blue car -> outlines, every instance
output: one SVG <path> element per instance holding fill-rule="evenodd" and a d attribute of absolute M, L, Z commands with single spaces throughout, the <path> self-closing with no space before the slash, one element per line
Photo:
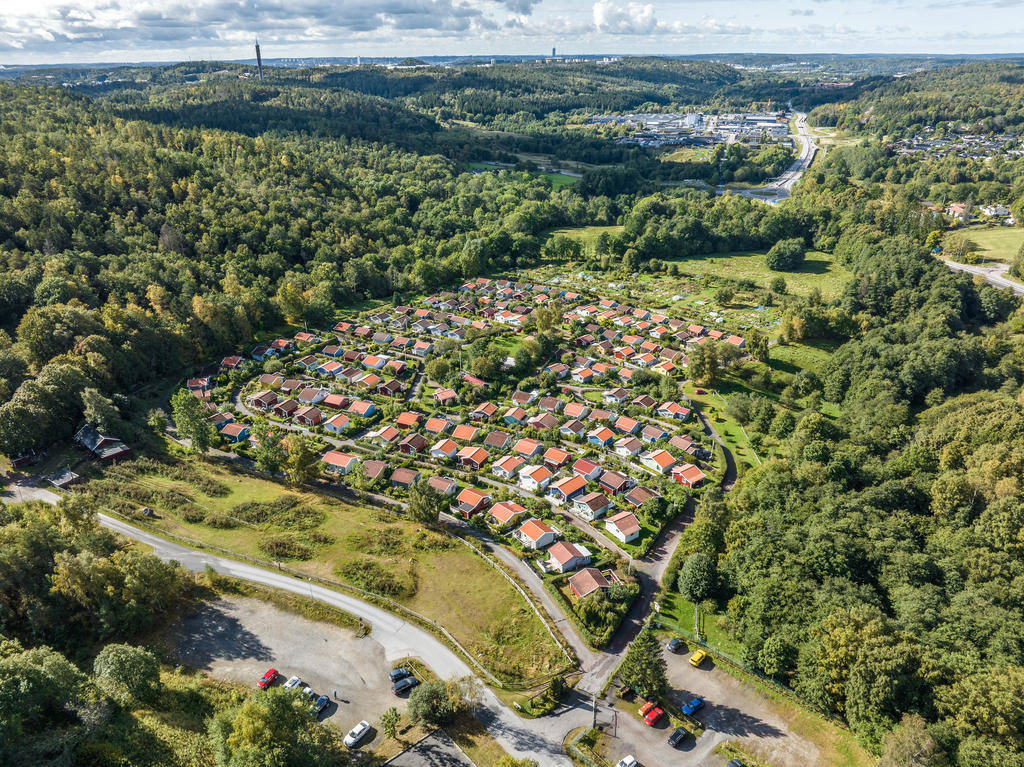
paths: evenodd
<path fill-rule="evenodd" d="M 315 719 L 326 708 L 329 703 L 329 697 L 325 695 L 320 695 L 309 709 L 311 714 Z"/>
<path fill-rule="evenodd" d="M 412 671 L 406 667 L 394 668 L 390 673 L 390 680 L 394 683 L 406 677 L 412 676 Z"/>
<path fill-rule="evenodd" d="M 704 700 L 700 697 L 695 697 L 683 706 L 681 710 L 685 715 L 689 716 L 693 715 L 704 706 Z"/>

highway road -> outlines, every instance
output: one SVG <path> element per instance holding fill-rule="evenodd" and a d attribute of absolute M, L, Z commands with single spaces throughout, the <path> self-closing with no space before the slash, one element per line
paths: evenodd
<path fill-rule="evenodd" d="M 806 121 L 806 113 L 796 112 L 795 117 L 796 133 L 792 136 L 800 148 L 798 156 L 785 172 L 762 187 L 750 189 L 736 189 L 730 190 L 726 187 L 718 187 L 719 194 L 726 191 L 775 204 L 788 198 L 793 187 L 813 161 L 818 149 L 813 139 Z"/>

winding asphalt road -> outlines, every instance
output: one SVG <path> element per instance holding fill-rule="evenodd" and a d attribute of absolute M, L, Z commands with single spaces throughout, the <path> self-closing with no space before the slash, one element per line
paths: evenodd
<path fill-rule="evenodd" d="M 965 272 L 981 277 L 990 284 L 999 289 L 1011 289 L 1016 295 L 1024 297 L 1024 285 L 1006 277 L 1010 265 L 999 263 L 980 265 L 963 264 L 946 259 L 941 259 L 951 270 Z"/>
<path fill-rule="evenodd" d="M 159 558 L 166 561 L 175 560 L 190 571 L 203 572 L 208 566 L 222 574 L 312 598 L 343 610 L 364 620 L 372 626 L 374 639 L 382 645 L 388 657 L 418 656 L 441 678 L 474 676 L 469 666 L 430 633 L 384 610 L 350 596 L 284 574 L 184 547 L 103 514 L 98 514 L 100 524 L 122 535 L 150 546 Z M 573 728 L 589 724 L 593 713 L 585 706 L 564 707 L 558 716 L 523 720 L 501 702 L 491 690 L 482 688 L 476 714 L 493 737 L 511 754 L 517 757 L 540 759 L 542 764 L 572 767 L 572 763 L 562 750 L 563 737 Z"/>

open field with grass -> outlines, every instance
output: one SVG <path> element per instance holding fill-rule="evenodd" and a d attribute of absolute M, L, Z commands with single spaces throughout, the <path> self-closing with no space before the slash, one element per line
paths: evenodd
<path fill-rule="evenodd" d="M 823 370 L 838 344 L 822 340 L 816 340 L 808 343 L 775 344 L 771 347 L 769 365 L 773 370 L 786 372 L 794 374 L 802 370 L 808 370 L 819 373 Z"/>
<path fill-rule="evenodd" d="M 613 225 L 611 226 L 590 226 L 574 228 L 566 228 L 553 230 L 550 235 L 563 235 L 578 240 L 586 248 L 593 249 L 600 234 L 605 233 L 612 235 L 617 234 L 623 230 L 622 226 Z"/>
<path fill-rule="evenodd" d="M 658 158 L 663 162 L 679 162 L 695 160 L 706 160 L 712 155 L 712 147 L 695 147 L 683 147 L 667 151 Z"/>
<path fill-rule="evenodd" d="M 788 291 L 802 296 L 817 288 L 825 299 L 836 297 L 851 276 L 847 270 L 834 262 L 832 255 L 817 251 L 809 251 L 800 270 L 791 272 L 778 272 L 768 269 L 764 261 L 764 254 L 757 252 L 741 252 L 689 257 L 675 261 L 683 273 L 698 275 L 705 275 L 736 280 L 748 279 L 765 288 L 772 278 L 780 276 L 786 281 Z"/>
<path fill-rule="evenodd" d="M 972 228 L 961 230 L 971 241 L 977 244 L 979 254 L 984 260 L 1011 263 L 1024 244 L 1024 228 L 999 226 L 979 228 Z"/>
<path fill-rule="evenodd" d="M 692 402 L 697 403 L 711 422 L 714 428 L 727 444 L 736 462 L 738 471 L 742 474 L 745 468 L 752 468 L 759 465 L 763 457 L 755 451 L 741 425 L 725 412 L 726 398 L 730 393 L 749 390 L 737 382 L 725 381 L 714 391 L 703 388 L 695 386 L 692 381 L 687 381 L 683 388 L 685 394 Z M 696 393 L 699 388 L 704 394 Z"/>
<path fill-rule="evenodd" d="M 564 658 L 539 618 L 508 581 L 486 561 L 456 540 L 381 509 L 360 508 L 319 494 L 299 492 L 270 481 L 231 472 L 227 468 L 187 462 L 185 472 L 154 471 L 132 472 L 129 467 L 117 467 L 84 488 L 104 506 L 131 515 L 142 505 L 154 509 L 158 516 L 148 521 L 169 532 L 268 562 L 278 557 L 292 568 L 325 578 L 341 580 L 353 586 L 392 599 L 445 627 L 491 671 L 510 680 L 534 678 L 562 667 Z"/>
<path fill-rule="evenodd" d="M 560 173 L 544 173 L 540 175 L 551 183 L 554 190 L 558 190 L 565 187 L 574 185 L 579 182 L 580 178 L 576 176 L 571 176 Z"/>

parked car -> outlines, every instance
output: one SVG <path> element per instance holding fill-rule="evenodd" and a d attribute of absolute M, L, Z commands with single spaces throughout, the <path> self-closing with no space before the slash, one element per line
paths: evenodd
<path fill-rule="evenodd" d="M 307 685 L 302 688 L 302 692 L 305 696 L 311 700 L 315 700 L 317 698 L 317 694 L 315 692 L 311 687 Z"/>
<path fill-rule="evenodd" d="M 303 683 L 300 677 L 296 676 L 292 676 L 283 684 L 283 688 L 287 690 L 292 690 L 297 688 Z"/>
<path fill-rule="evenodd" d="M 678 653 L 683 644 L 681 640 L 676 637 L 672 637 L 668 642 L 666 646 L 669 651 L 673 653 Z"/>
<path fill-rule="evenodd" d="M 695 668 L 700 666 L 707 656 L 707 653 L 703 650 L 697 649 L 691 656 L 689 660 L 689 664 Z"/>
<path fill-rule="evenodd" d="M 648 700 L 643 704 L 639 710 L 639 715 L 644 716 L 653 708 L 657 706 L 656 702 L 652 700 Z"/>
<path fill-rule="evenodd" d="M 627 755 L 621 759 L 616 763 L 615 767 L 637 767 L 637 760 L 631 755 Z"/>
<path fill-rule="evenodd" d="M 649 726 L 653 726 L 661 719 L 664 714 L 664 710 L 660 706 L 655 706 L 648 711 L 644 716 L 644 722 Z"/>
<path fill-rule="evenodd" d="M 690 733 L 684 727 L 678 727 L 668 736 L 668 744 L 674 748 L 678 747 L 683 742 Z"/>
<path fill-rule="evenodd" d="M 278 679 L 279 675 L 278 671 L 276 669 L 270 668 L 257 683 L 257 687 L 260 689 L 266 689 Z"/>
<path fill-rule="evenodd" d="M 704 700 L 700 697 L 695 697 L 683 706 L 681 710 L 686 715 L 691 716 L 693 715 L 704 706 Z"/>
<path fill-rule="evenodd" d="M 394 683 L 408 676 L 412 676 L 413 672 L 407 667 L 401 667 L 390 670 L 390 680 Z"/>
<path fill-rule="evenodd" d="M 310 709 L 311 716 L 315 718 L 326 708 L 329 703 L 329 697 L 325 695 L 320 695 L 312 705 Z"/>
<path fill-rule="evenodd" d="M 412 689 L 420 684 L 420 681 L 414 676 L 407 676 L 397 681 L 393 686 L 392 690 L 395 695 L 399 695 Z"/>
<path fill-rule="evenodd" d="M 728 763 L 727 767 L 744 767 L 743 763 L 738 759 L 733 759 Z"/>
<path fill-rule="evenodd" d="M 344 744 L 348 747 L 354 747 L 367 733 L 370 729 L 370 722 L 363 720 L 358 723 L 343 739 Z"/>

